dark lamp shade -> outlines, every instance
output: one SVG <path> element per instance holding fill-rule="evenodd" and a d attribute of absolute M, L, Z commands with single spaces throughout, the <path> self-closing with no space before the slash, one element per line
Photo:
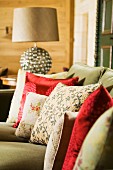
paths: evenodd
<path fill-rule="evenodd" d="M 57 41 L 59 40 L 58 29 L 57 12 L 55 8 L 51 8 L 47 7 L 48 8 L 42 7 L 29 7 L 27 8 L 15 8 L 14 11 L 13 28 L 12 38 L 12 42 L 44 42 L 53 41 Z"/>

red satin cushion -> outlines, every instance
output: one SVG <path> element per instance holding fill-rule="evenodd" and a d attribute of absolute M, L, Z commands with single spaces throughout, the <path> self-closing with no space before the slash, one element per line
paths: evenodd
<path fill-rule="evenodd" d="M 18 115 L 18 119 L 14 125 L 15 126 L 12 126 L 16 128 L 19 124 L 20 121 L 22 117 L 24 105 L 26 98 L 27 93 L 30 92 L 34 92 L 38 94 L 46 95 L 46 91 L 51 87 L 52 87 L 51 91 L 55 88 L 52 88 L 54 87 L 60 82 L 69 86 L 77 85 L 78 79 L 78 77 L 71 78 L 67 79 L 57 79 L 47 78 L 39 76 L 37 76 L 32 73 L 26 72 L 26 79 L 24 88 L 21 101 L 20 104 L 19 112 Z"/>
<path fill-rule="evenodd" d="M 76 161 L 77 157 L 83 142 L 88 132 L 92 126 L 101 114 L 102 114 L 108 109 L 113 106 L 113 102 L 112 98 L 106 89 L 102 86 L 96 90 L 86 99 L 81 108 L 74 124 L 74 125 L 71 136 L 69 144 L 67 151 L 62 169 L 63 170 L 72 170 Z"/>
<path fill-rule="evenodd" d="M 29 73 L 27 71 L 27 81 L 31 82 L 36 84 L 37 90 L 36 90 L 38 94 L 41 94 L 46 95 L 46 91 L 51 87 L 54 87 L 60 82 L 67 85 L 74 86 L 72 85 L 77 85 L 78 81 L 79 78 L 77 77 L 66 79 L 55 79 L 43 77 L 34 75 L 35 74 Z"/>
<path fill-rule="evenodd" d="M 64 80 L 63 78 L 62 83 L 69 86 L 78 85 L 77 80 L 77 78 L 76 80 L 77 76 L 74 80 L 70 80 L 73 78 L 65 79 Z M 57 84 L 59 83 L 59 81 L 57 82 L 56 80 L 56 82 L 53 86 L 49 87 L 45 94 L 47 96 L 49 96 L 54 89 Z M 57 80 L 58 80 L 58 79 L 57 78 Z"/>

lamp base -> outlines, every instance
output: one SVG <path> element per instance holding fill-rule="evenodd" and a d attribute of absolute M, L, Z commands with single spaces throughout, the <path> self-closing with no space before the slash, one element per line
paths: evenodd
<path fill-rule="evenodd" d="M 45 74 L 49 71 L 52 66 L 52 60 L 48 52 L 44 49 L 40 48 L 36 46 L 34 47 L 32 47 L 28 49 L 21 55 L 20 64 L 23 70 L 24 70 L 34 73 Z"/>

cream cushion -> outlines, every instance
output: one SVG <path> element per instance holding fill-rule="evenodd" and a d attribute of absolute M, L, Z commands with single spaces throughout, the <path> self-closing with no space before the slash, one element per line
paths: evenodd
<path fill-rule="evenodd" d="M 51 133 L 56 123 L 62 115 L 64 115 L 66 111 L 73 111 L 71 112 L 79 111 L 80 108 L 86 98 L 95 90 L 99 87 L 100 87 L 100 84 L 98 83 L 85 86 L 67 86 L 61 83 L 58 83 L 54 89 L 48 97 L 45 102 L 38 118 L 35 124 L 31 134 L 30 142 L 36 143 L 47 144 Z"/>
<path fill-rule="evenodd" d="M 12 123 L 16 122 L 18 115 L 20 104 L 21 99 L 24 87 L 25 81 L 26 72 L 23 70 L 19 69 L 17 77 L 17 83 L 15 91 L 12 99 L 10 108 L 9 113 L 9 114 L 8 118 L 6 122 L 8 123 Z"/>
<path fill-rule="evenodd" d="M 48 96 L 37 94 L 32 92 L 28 92 L 24 106 L 22 118 L 20 122 L 18 127 L 17 128 L 15 133 L 16 135 L 17 136 L 29 139 L 31 134 L 31 132 L 33 128 L 36 121 L 40 114 L 40 110 L 41 110 L 45 101 L 47 97 Z"/>

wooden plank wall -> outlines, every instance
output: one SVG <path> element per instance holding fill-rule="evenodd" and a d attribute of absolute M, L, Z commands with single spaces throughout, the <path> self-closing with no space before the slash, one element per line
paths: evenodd
<path fill-rule="evenodd" d="M 50 72 L 61 72 L 63 67 L 70 67 L 72 63 L 73 59 L 73 40 L 74 20 L 74 0 L 22 0 L 0 0 L 0 67 L 8 67 L 9 70 L 9 74 L 16 74 L 19 68 L 20 68 L 20 64 L 19 62 L 21 54 L 28 48 L 32 47 L 33 43 L 29 42 L 23 43 L 12 43 L 12 34 L 11 32 L 13 20 L 13 9 L 19 7 L 37 7 L 35 6 L 44 7 L 52 7 L 57 8 L 59 33 L 60 41 L 56 42 L 38 42 L 37 45 L 38 46 L 47 50 L 51 56 L 52 58 L 52 67 Z M 6 34 L 6 29 L 7 25 L 9 28 L 11 27 L 10 31 L 9 29 L 9 34 Z"/>

